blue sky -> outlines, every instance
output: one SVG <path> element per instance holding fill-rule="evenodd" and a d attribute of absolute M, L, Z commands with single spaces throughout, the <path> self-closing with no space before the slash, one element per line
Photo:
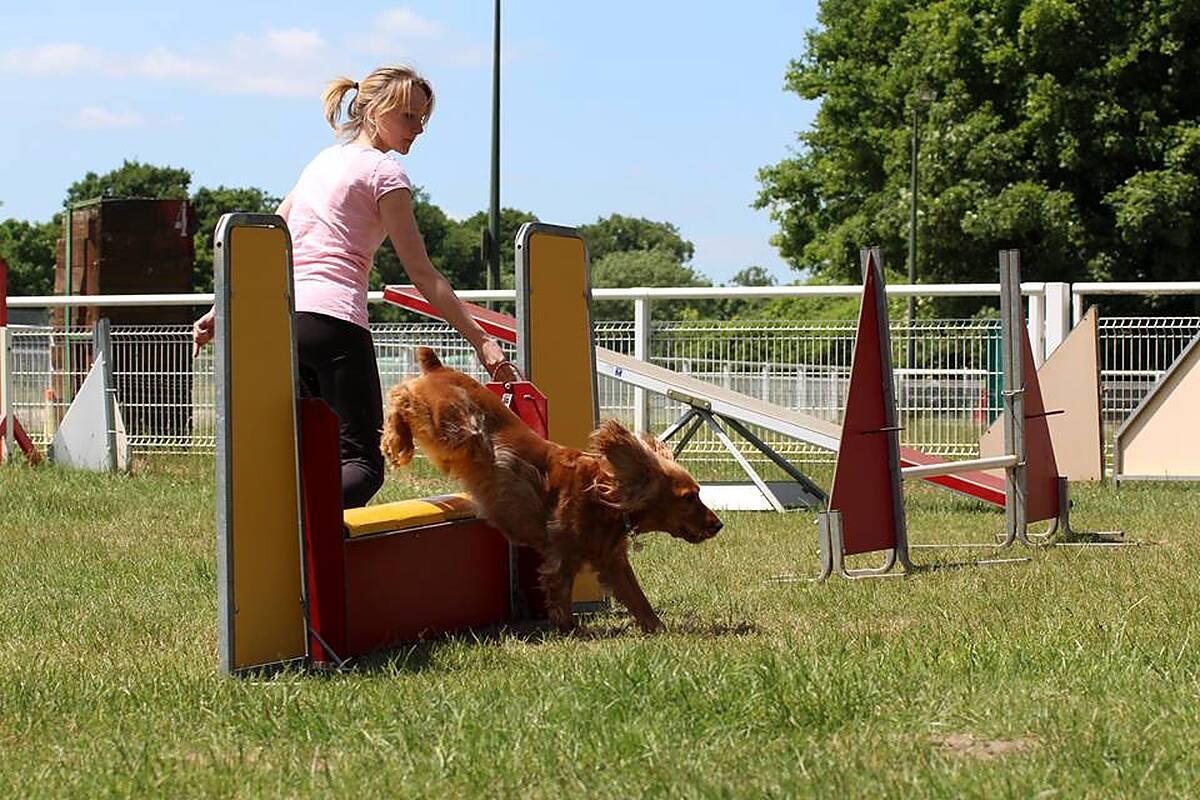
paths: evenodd
<path fill-rule="evenodd" d="M 117 0 L 95 4 L 41 0 L 3 3 L 0 12 L 0 95 L 7 99 L 0 140 L 0 217 L 45 221 L 61 206 L 66 187 L 89 171 L 104 173 L 129 159 L 190 170 L 196 186 L 255 186 L 283 196 L 310 157 L 333 140 L 322 115 L 318 96 L 325 81 L 342 73 L 356 79 L 381 63 L 408 62 L 427 74 L 438 93 L 438 106 L 428 130 L 402 162 L 411 178 L 453 217 L 487 208 L 490 161 L 492 2 L 483 0 L 330 3 L 326 0 L 261 3 L 214 0 L 199 5 Z M 557 224 L 576 225 L 616 213 L 671 222 L 697 246 L 693 266 L 718 283 L 755 263 L 785 282 L 794 278 L 768 241 L 775 228 L 765 212 L 750 208 L 758 190 L 757 170 L 787 157 L 815 115 L 816 105 L 782 89 L 787 63 L 802 55 L 805 32 L 815 26 L 816 0 L 751 0 L 745 3 L 511 0 L 503 3 L 502 50 L 501 202 Z"/>

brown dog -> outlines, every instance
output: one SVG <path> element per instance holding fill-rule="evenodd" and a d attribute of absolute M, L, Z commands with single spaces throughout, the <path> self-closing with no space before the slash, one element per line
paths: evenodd
<path fill-rule="evenodd" d="M 643 593 L 628 561 L 629 534 L 661 530 L 695 544 L 712 537 L 723 527 L 719 518 L 700 501 L 698 484 L 657 440 L 647 435 L 642 441 L 616 421 L 606 420 L 591 437 L 596 454 L 558 445 L 537 435 L 494 394 L 465 374 L 443 366 L 433 350 L 423 347 L 417 351 L 421 374 L 390 389 L 381 449 L 390 463 L 399 467 L 411 461 L 415 442 L 439 469 L 460 481 L 471 495 L 481 516 L 515 543 L 535 548 L 542 556 L 541 581 L 551 621 L 563 631 L 575 627 L 570 607 L 573 579 L 585 561 L 591 564 L 616 598 L 625 605 L 645 632 L 661 631 L 662 624 Z"/>

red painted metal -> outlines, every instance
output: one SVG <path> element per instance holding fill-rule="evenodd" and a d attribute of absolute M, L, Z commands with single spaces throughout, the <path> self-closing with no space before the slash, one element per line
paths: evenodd
<path fill-rule="evenodd" d="M 8 265 L 4 259 L 0 257 L 0 327 L 6 327 L 8 323 L 7 294 Z"/>
<path fill-rule="evenodd" d="M 1005 504 L 1005 479 L 980 471 L 970 471 L 961 473 L 923 477 L 923 480 L 991 504 L 1003 508 Z M 946 459 L 930 455 L 912 448 L 900 447 L 900 462 L 902 467 L 949 463 Z"/>
<path fill-rule="evenodd" d="M 829 503 L 829 510 L 842 512 L 843 554 L 850 555 L 894 548 L 897 544 L 895 509 L 902 499 L 895 496 L 889 447 L 888 410 L 883 391 L 883 369 L 874 270 L 867 270 L 853 354 L 847 401 Z"/>
<path fill-rule="evenodd" d="M 486 332 L 500 340 L 510 343 L 516 343 L 516 320 L 512 317 L 475 304 L 463 303 L 474 319 Z M 414 286 L 389 286 L 384 289 L 384 300 L 429 317 L 441 320 L 443 316 L 424 297 Z"/>
<path fill-rule="evenodd" d="M 304 514 L 305 567 L 307 600 L 310 626 L 309 647 L 310 656 L 315 663 L 336 663 L 339 657 L 347 657 L 345 582 L 339 436 L 337 416 L 321 399 L 307 398 L 300 401 L 301 434 L 300 438 L 302 491 Z"/>
<path fill-rule="evenodd" d="M 973 497 L 1002 508 L 1005 502 L 1004 480 L 982 472 L 969 472 L 952 475 L 935 476 L 924 478 L 927 482 Z M 470 303 L 463 304 L 482 327 L 497 338 L 513 344 L 516 340 L 516 322 L 514 318 Z M 412 311 L 441 320 L 440 315 L 414 287 L 387 287 L 384 291 L 384 299 Z M 900 458 L 902 467 L 940 463 L 946 461 L 914 449 L 901 447 Z"/>
<path fill-rule="evenodd" d="M 15 441 L 25 455 L 30 464 L 37 465 L 42 461 L 42 456 L 35 446 L 22 425 L 19 419 L 15 419 L 13 432 Z M 4 437 L 7 427 L 7 422 L 4 417 L 0 417 L 0 437 Z"/>
<path fill-rule="evenodd" d="M 1022 350 L 1022 372 L 1025 384 L 1024 394 L 1026 485 L 1026 522 L 1058 518 L 1060 497 L 1058 486 L 1059 476 L 1039 381 L 1026 328 L 1023 325 Z"/>
<path fill-rule="evenodd" d="M 509 569 L 507 540 L 482 520 L 469 519 L 388 534 L 345 540 L 347 652 L 341 655 L 358 655 L 404 642 L 477 627 L 503 624 L 509 617 Z"/>
<path fill-rule="evenodd" d="M 311 658 L 317 663 L 331 663 L 404 642 L 470 628 L 501 624 L 509 619 L 509 560 L 507 539 L 480 519 L 468 519 L 359 538 L 345 537 L 341 504 L 339 443 L 336 417 L 323 401 L 308 399 L 301 401 L 301 471 L 304 496 L 307 594 L 312 632 L 309 642 Z"/>

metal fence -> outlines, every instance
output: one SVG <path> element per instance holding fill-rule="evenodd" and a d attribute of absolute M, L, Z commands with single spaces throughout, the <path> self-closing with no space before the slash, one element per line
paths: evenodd
<path fill-rule="evenodd" d="M 651 327 L 649 360 L 664 367 L 833 422 L 839 421 L 845 403 L 854 335 L 854 321 L 720 321 L 656 322 Z M 897 399 L 904 443 L 937 455 L 959 457 L 976 455 L 978 438 L 1000 410 L 1000 323 L 995 320 L 931 320 L 891 324 Z M 185 326 L 112 327 L 114 378 L 133 454 L 211 452 L 215 446 L 213 364 L 212 348 L 191 359 L 190 328 Z M 1200 318 L 1102 318 L 1100 328 L 1102 409 L 1107 439 L 1200 329 Z M 16 414 L 39 447 L 47 445 L 86 372 L 91 355 L 91 331 L 79 330 L 67 334 L 45 327 L 13 327 L 13 399 Z M 446 363 L 484 377 L 469 347 L 446 324 L 376 324 L 373 329 L 383 386 L 387 387 L 416 371 L 412 352 L 419 343 L 437 348 Z M 599 386 L 602 415 L 633 420 L 633 388 L 601 375 Z M 634 346 L 633 322 L 604 322 L 596 324 L 597 345 L 630 354 Z M 765 431 L 756 431 L 783 454 L 802 463 L 831 460 L 831 454 Z M 683 412 L 682 405 L 661 396 L 651 396 L 649 429 L 661 430 Z M 721 461 L 729 458 L 715 439 L 698 437 L 689 448 L 689 459 Z"/>

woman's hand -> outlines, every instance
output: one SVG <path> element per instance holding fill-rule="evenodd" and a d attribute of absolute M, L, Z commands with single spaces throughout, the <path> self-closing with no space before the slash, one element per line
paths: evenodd
<path fill-rule="evenodd" d="M 198 356 L 202 346 L 212 340 L 215 334 L 215 306 L 194 322 L 192 334 L 193 340 L 193 349 L 192 354 L 194 359 Z"/>
<path fill-rule="evenodd" d="M 488 373 L 494 380 L 503 382 L 519 380 L 520 376 L 512 362 L 507 359 L 497 340 L 489 336 L 481 340 L 480 346 L 476 349 L 480 361 Z"/>

